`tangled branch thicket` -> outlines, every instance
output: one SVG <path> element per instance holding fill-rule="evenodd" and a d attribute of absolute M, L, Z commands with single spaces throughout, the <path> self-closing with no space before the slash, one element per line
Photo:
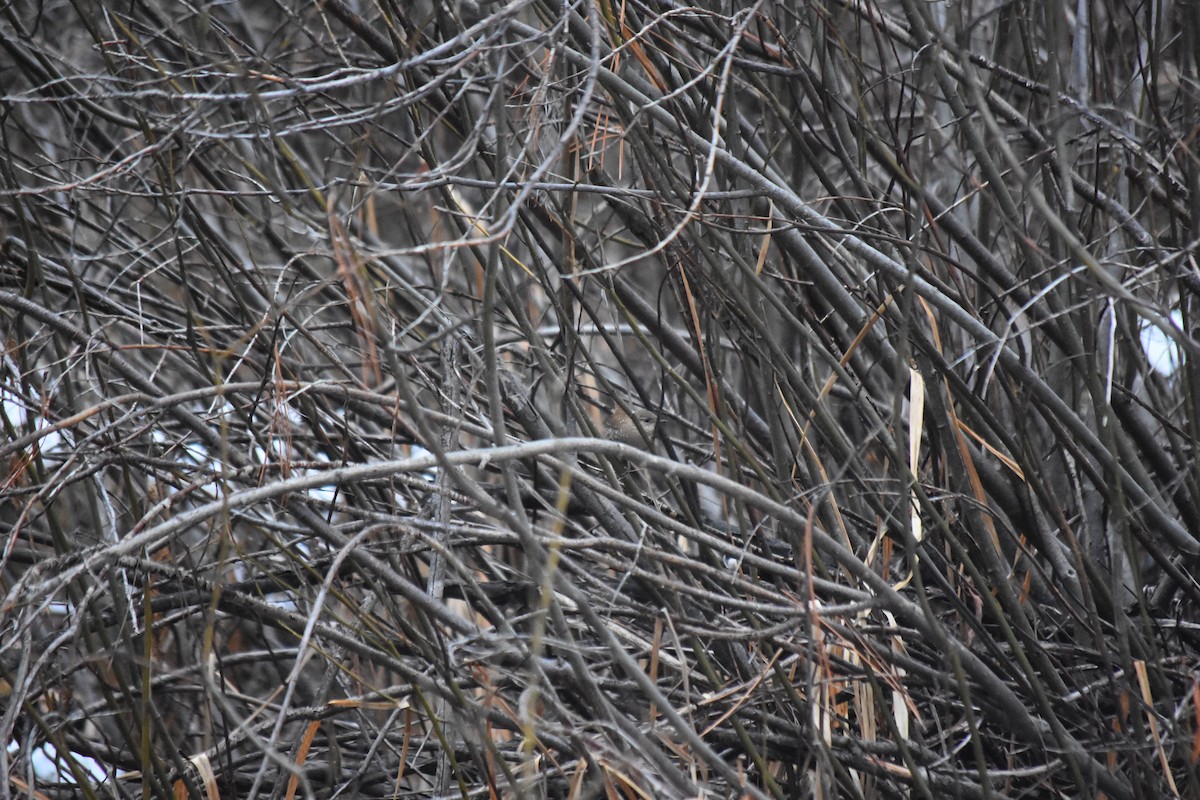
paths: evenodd
<path fill-rule="evenodd" d="M 1142 5 L 838 0 L 752 3 L 259 0 L 221 4 L 24 0 L 0 8 L 0 319 L 3 325 L 0 667 L 3 797 L 964 797 L 1200 797 L 1200 499 L 1197 302 L 1200 5 L 1157 0 Z"/>

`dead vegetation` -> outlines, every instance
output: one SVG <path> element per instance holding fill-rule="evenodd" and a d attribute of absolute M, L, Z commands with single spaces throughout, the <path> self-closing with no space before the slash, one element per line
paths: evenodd
<path fill-rule="evenodd" d="M 0 319 L 3 327 L 0 666 L 5 797 L 846 797 L 1200 797 L 1199 498 L 1196 344 L 1200 9 L 1190 4 L 821 3 L 485 2 L 33 3 L 0 10 Z"/>

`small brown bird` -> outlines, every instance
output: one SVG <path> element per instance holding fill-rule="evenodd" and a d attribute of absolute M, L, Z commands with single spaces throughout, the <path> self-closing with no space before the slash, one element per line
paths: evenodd
<path fill-rule="evenodd" d="M 656 416 L 652 411 L 642 408 L 634 409 L 632 418 L 626 410 L 618 406 L 606 416 L 601 434 L 609 440 L 640 448 L 644 448 L 649 443 L 656 421 Z M 638 428 L 639 423 L 644 435 Z"/>

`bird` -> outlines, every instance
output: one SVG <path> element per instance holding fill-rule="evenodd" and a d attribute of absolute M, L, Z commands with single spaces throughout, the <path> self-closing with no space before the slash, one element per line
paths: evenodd
<path fill-rule="evenodd" d="M 634 408 L 632 415 L 621 406 L 617 406 L 606 415 L 601 433 L 608 440 L 640 448 L 645 448 L 652 436 L 656 420 L 656 413 L 644 408 Z"/>

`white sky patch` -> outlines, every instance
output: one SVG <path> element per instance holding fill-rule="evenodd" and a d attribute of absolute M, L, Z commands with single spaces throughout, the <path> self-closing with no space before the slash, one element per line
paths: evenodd
<path fill-rule="evenodd" d="M 24 400 L 6 384 L 0 382 L 0 412 L 18 431 L 18 435 L 25 433 L 24 426 L 32 413 L 33 421 L 37 428 L 44 428 L 50 425 L 35 409 L 30 409 Z M 63 448 L 64 442 L 62 434 L 58 431 L 47 434 L 39 439 L 37 445 L 43 453 L 54 452 Z M 19 371 L 16 364 L 10 357 L 5 356 L 7 371 L 15 381 Z M 32 402 L 39 402 L 40 398 L 34 396 Z"/>
<path fill-rule="evenodd" d="M 1145 322 L 1140 329 L 1140 338 L 1143 349 L 1152 368 L 1164 376 L 1172 376 L 1182 364 L 1182 354 L 1177 343 L 1155 325 Z M 1182 328 L 1183 321 L 1180 311 L 1173 311 L 1167 316 L 1174 326 Z"/>
<path fill-rule="evenodd" d="M 30 754 L 30 763 L 36 777 L 40 780 L 50 782 L 76 784 L 77 780 L 65 758 L 61 758 L 53 744 L 47 742 L 33 749 Z M 101 783 L 108 779 L 108 772 L 97 760 L 75 753 L 71 754 L 76 765 L 94 782 Z M 18 755 L 19 747 L 15 741 L 9 741 L 7 748 L 10 758 Z"/>

